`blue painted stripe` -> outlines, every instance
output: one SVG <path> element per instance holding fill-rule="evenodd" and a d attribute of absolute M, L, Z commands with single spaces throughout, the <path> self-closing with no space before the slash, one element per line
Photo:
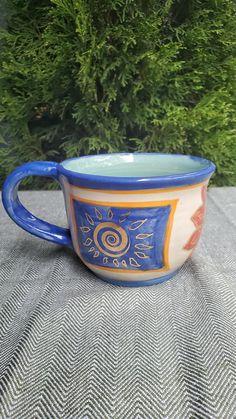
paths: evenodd
<path fill-rule="evenodd" d="M 110 279 L 101 275 L 96 274 L 96 276 L 100 278 L 102 280 L 110 284 L 118 286 L 131 287 L 140 287 L 149 286 L 162 283 L 172 278 L 178 273 L 179 269 L 170 274 L 157 278 L 151 280 L 141 281 L 126 281 L 116 280 Z"/>
<path fill-rule="evenodd" d="M 204 168 L 194 172 L 173 175 L 146 177 L 124 177 L 106 176 L 78 173 L 67 169 L 62 165 L 73 159 L 69 159 L 58 165 L 59 179 L 64 176 L 71 185 L 92 189 L 117 190 L 133 190 L 154 189 L 193 185 L 197 183 L 200 183 L 210 178 L 215 170 L 215 166 L 211 161 L 198 157 L 181 155 L 184 157 L 188 157 L 192 159 L 197 160 L 201 163 L 206 163 Z M 153 153 L 139 153 L 142 154 L 152 154 L 167 155 L 169 154 Z M 84 156 L 83 158 L 91 158 L 94 156 Z M 171 156 L 181 156 L 177 154 L 171 154 Z M 122 154 L 121 152 L 116 154 Z"/>

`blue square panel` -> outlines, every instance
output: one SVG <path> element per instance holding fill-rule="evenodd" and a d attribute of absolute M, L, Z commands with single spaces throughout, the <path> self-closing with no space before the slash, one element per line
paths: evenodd
<path fill-rule="evenodd" d="M 123 207 L 107 206 L 82 202 L 78 200 L 73 200 L 73 206 L 77 228 L 77 238 L 80 251 L 82 258 L 88 263 L 103 267 L 111 268 L 119 270 L 158 270 L 165 267 L 164 252 L 165 241 L 167 236 L 167 228 L 169 219 L 171 212 L 171 204 L 165 205 L 145 207 L 132 207 Z"/>

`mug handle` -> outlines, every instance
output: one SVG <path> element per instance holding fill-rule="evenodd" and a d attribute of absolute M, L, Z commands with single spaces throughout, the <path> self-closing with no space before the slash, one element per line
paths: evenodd
<path fill-rule="evenodd" d="M 63 228 L 49 223 L 38 218 L 28 211 L 21 203 L 18 196 L 18 187 L 22 179 L 23 179 L 29 176 L 40 176 L 51 177 L 56 180 L 58 180 L 58 164 L 54 162 L 41 161 L 37 161 L 24 164 L 12 172 L 7 178 L 3 186 L 2 197 L 3 204 L 6 211 L 12 220 L 22 228 L 32 234 L 41 238 L 57 244 L 64 245 L 70 248 L 73 248 L 70 231 L 69 229 Z"/>

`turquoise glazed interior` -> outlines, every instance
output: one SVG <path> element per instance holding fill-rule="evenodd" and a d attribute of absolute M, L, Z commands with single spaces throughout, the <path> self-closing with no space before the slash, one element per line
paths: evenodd
<path fill-rule="evenodd" d="M 140 153 L 134 154 L 128 153 L 119 154 L 96 155 L 70 159 L 65 161 L 61 164 L 65 169 L 77 173 L 95 175 L 117 177 L 149 177 L 179 175 L 197 172 L 207 168 L 210 162 L 208 160 L 182 155 L 175 155 L 152 153 Z"/>

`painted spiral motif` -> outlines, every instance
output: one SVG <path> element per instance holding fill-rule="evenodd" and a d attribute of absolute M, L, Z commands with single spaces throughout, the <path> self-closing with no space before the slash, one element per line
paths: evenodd
<path fill-rule="evenodd" d="M 117 224 L 110 222 L 104 222 L 97 225 L 94 231 L 93 236 L 94 242 L 99 250 L 104 254 L 108 256 L 117 257 L 124 255 L 128 250 L 130 246 L 129 240 L 128 236 L 126 232 L 122 227 Z"/>

